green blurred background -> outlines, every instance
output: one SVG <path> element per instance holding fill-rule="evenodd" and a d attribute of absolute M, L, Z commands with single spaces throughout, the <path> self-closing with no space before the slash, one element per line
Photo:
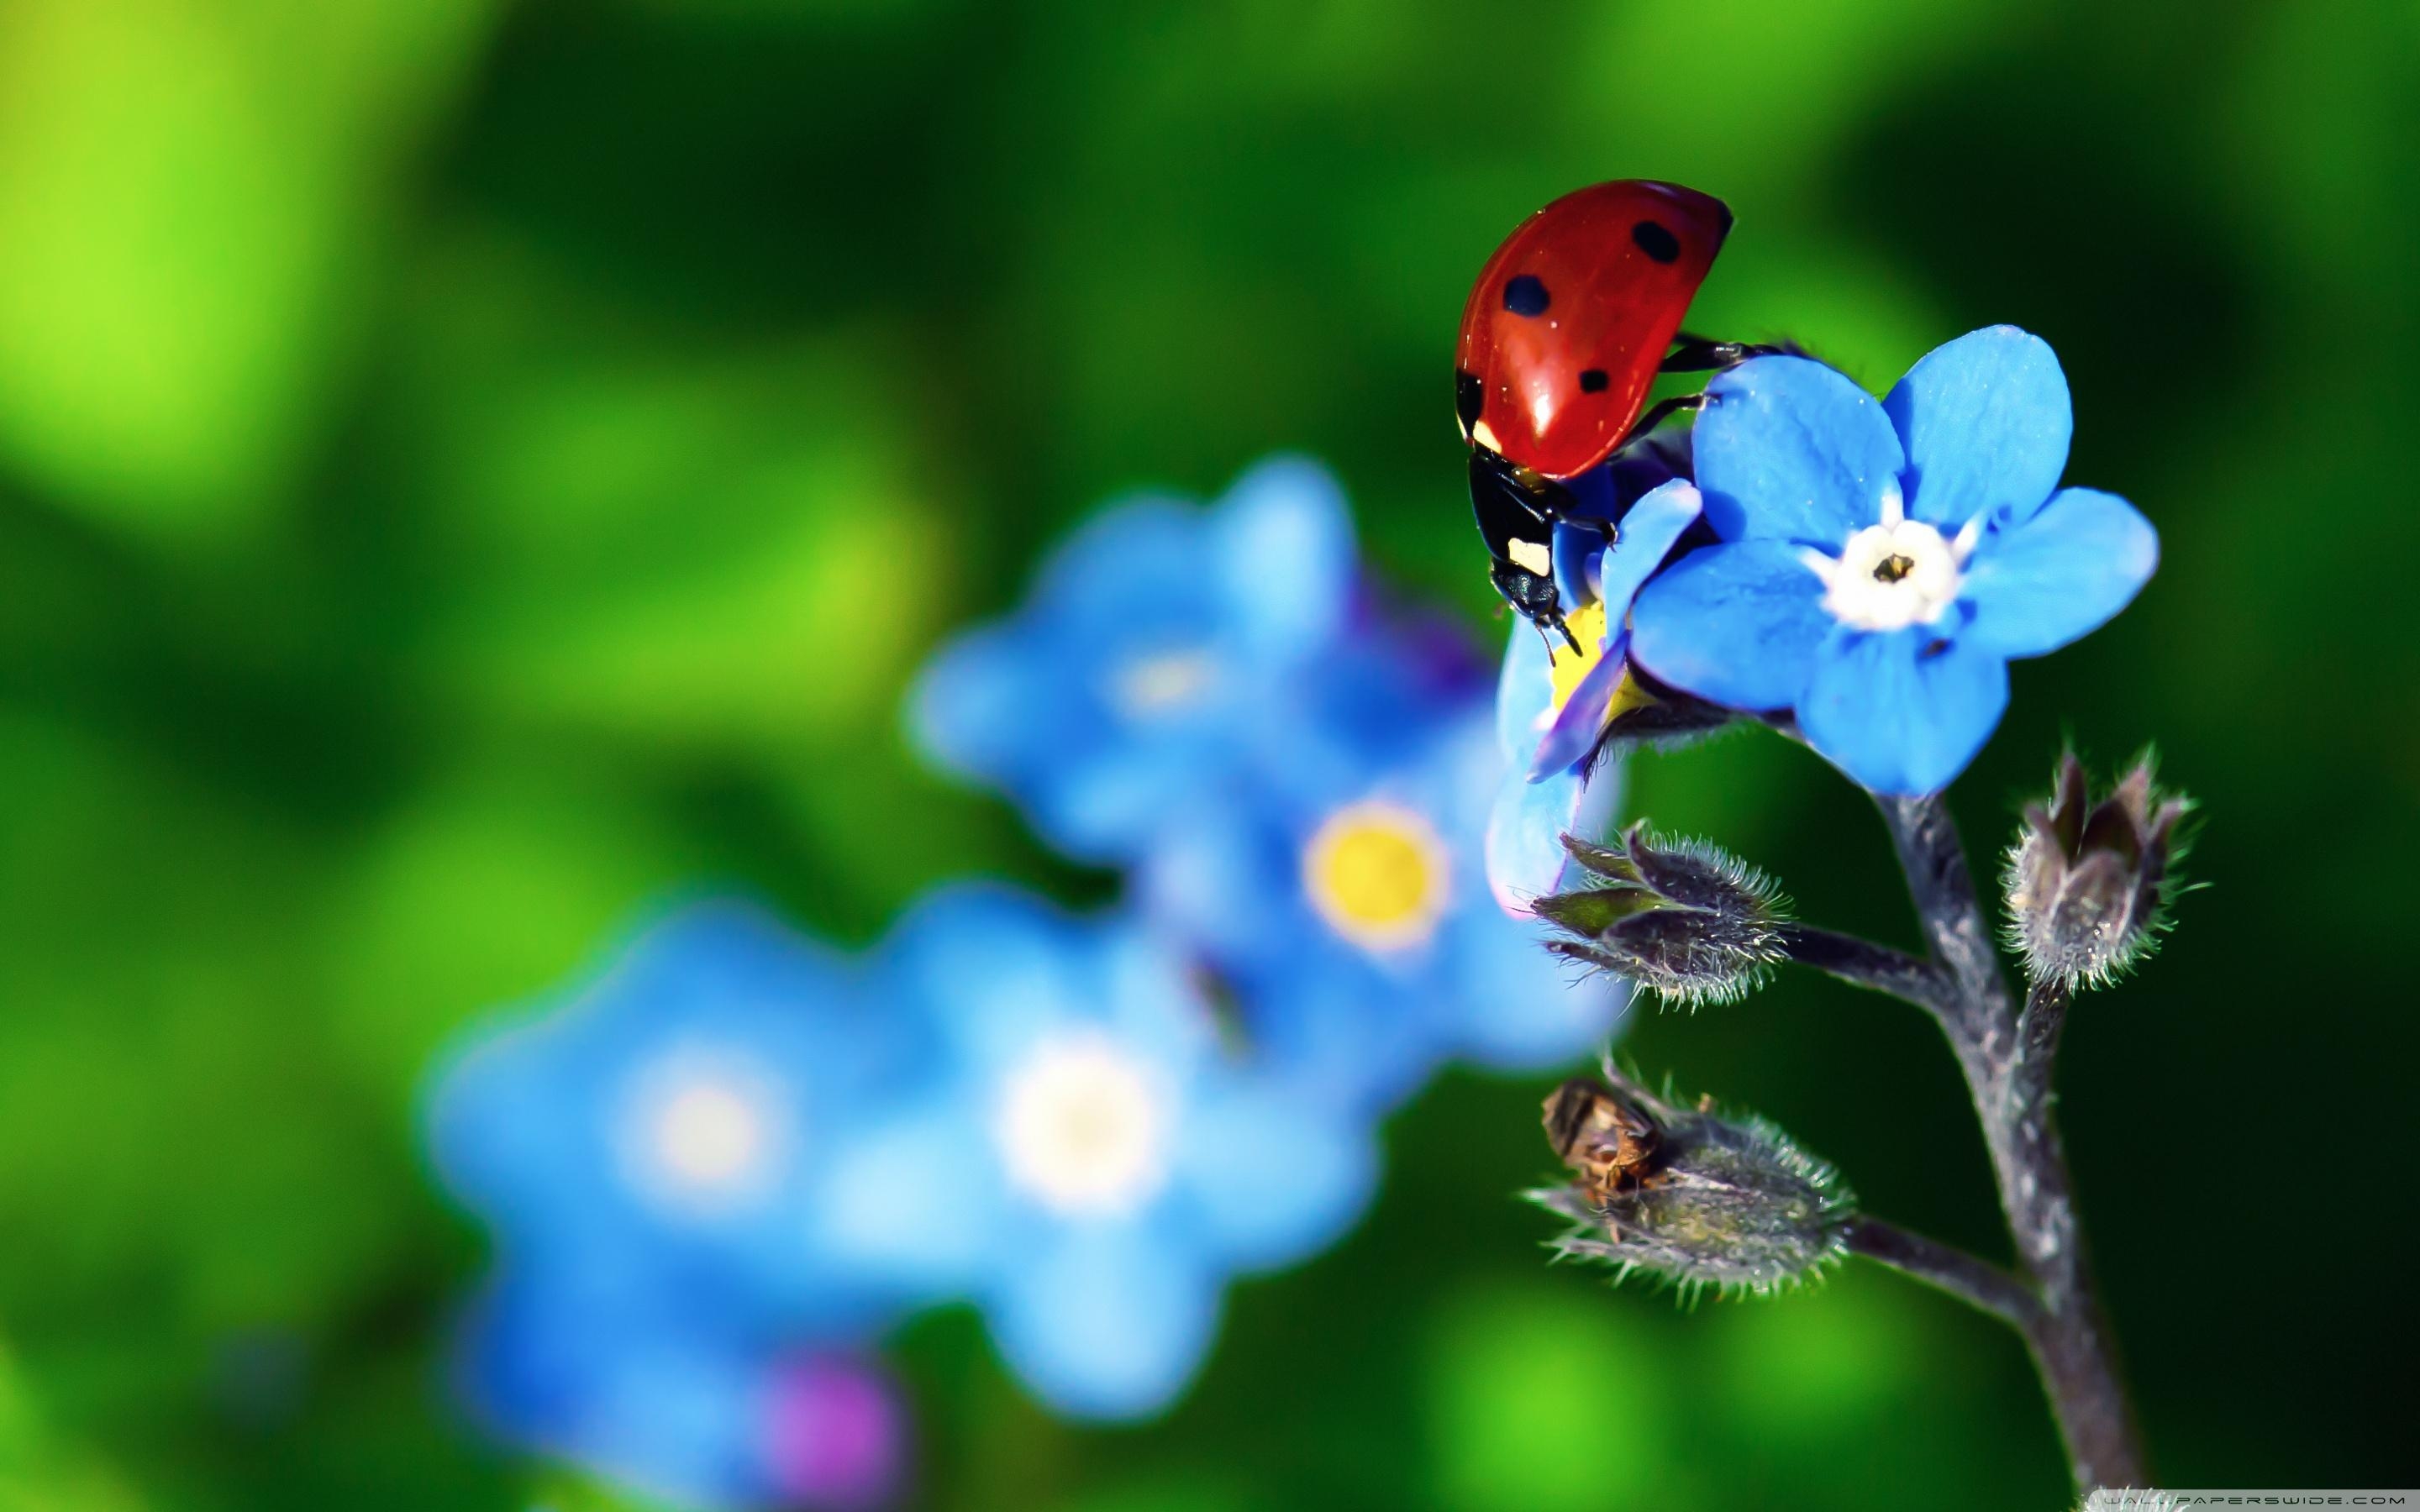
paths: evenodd
<path fill-rule="evenodd" d="M 2113 628 L 2016 676 L 2016 704 L 1958 797 L 1982 863 L 2067 733 L 2105 764 L 2150 738 L 2211 813 L 2179 934 L 2136 982 L 2079 1010 L 2063 1105 L 2109 1299 L 2164 1478 L 2195 1486 L 2411 1484 L 2413 986 L 2406 964 L 2420 802 L 2420 638 L 2412 627 L 2420 244 L 2420 11 L 2410 6 L 1867 1 L 1572 6 L 1283 0 L 1185 8 L 949 0 L 0 0 L 0 1506 L 60 1510 L 610 1506 L 609 1497 L 470 1438 L 434 1387 L 438 1332 L 482 1249 L 424 1180 L 411 1116 L 430 1050 L 479 1011 L 560 980 L 646 901 L 706 878 L 748 886 L 830 938 L 861 943 L 924 884 L 983 871 L 1095 897 L 1107 884 L 1051 864 L 1001 807 L 920 772 L 897 732 L 903 680 L 938 636 L 1012 602 L 1039 547 L 1110 493 L 1146 483 L 1207 494 L 1270 449 L 1305 448 L 1339 469 L 1383 569 L 1496 637 L 1447 407 L 1449 349 L 1467 277 L 1520 214 L 1600 177 L 1671 177 L 1727 197 L 1740 222 L 1692 324 L 1725 335 L 1794 334 L 1879 389 L 1935 341 L 1994 320 L 2040 332 L 2066 361 L 2080 414 L 2071 477 L 2132 497 L 2163 529 L 2163 574 Z M 1542 1262 L 1550 1223 L 1510 1198 L 1544 1166 L 1531 1084 L 1445 1080 L 1395 1122 L 1382 1204 L 1355 1238 L 1298 1273 L 1244 1286 L 1202 1383 L 1167 1421 L 1121 1432 L 1063 1428 L 1018 1397 L 965 1314 L 921 1319 L 894 1348 L 921 1424 L 921 1498 L 944 1507 L 1209 1512 L 1250 1506 L 2053 1508 L 2062 1462 L 2020 1348 L 1979 1317 L 1866 1266 L 1786 1303 L 1698 1306 Z M 1983 1158 L 1947 1055 L 1916 1014 L 1819 981 L 1792 980 L 1739 1007 L 1649 1021 L 1629 1044 L 1646 1068 L 1774 1114 L 1892 1217 L 2003 1255 Z M 1639 805 L 1775 868 L 1815 918 L 1903 940 L 1912 933 L 1873 816 L 1812 759 L 1760 736 L 1639 764 Z"/>

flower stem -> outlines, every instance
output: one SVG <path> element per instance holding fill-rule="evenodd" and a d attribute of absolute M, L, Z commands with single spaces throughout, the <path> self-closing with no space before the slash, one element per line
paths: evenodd
<path fill-rule="evenodd" d="M 1954 999 L 1936 1008 L 1975 1103 L 2021 1266 L 2039 1304 L 2024 1333 L 2066 1442 L 2074 1478 L 2082 1489 L 2149 1483 L 2138 1427 L 2117 1373 L 2111 1336 L 2094 1291 L 2072 1199 L 2071 1178 L 2052 1112 L 2052 1072 L 2069 995 L 2063 986 L 2037 987 L 2020 1015 L 2013 1006 L 1947 806 L 1938 798 L 1878 798 L 1935 959 L 1956 983 Z"/>
<path fill-rule="evenodd" d="M 1792 964 L 1821 971 L 1849 983 L 1902 998 L 1940 1016 L 1961 1002 L 1956 981 L 1935 963 L 1849 935 L 1792 920 L 1778 926 L 1782 943 Z"/>
<path fill-rule="evenodd" d="M 1861 1215 L 1852 1223 L 1847 1241 L 1850 1251 L 1891 1267 L 2005 1320 L 2029 1337 L 2037 1326 L 2041 1304 L 2028 1283 L 1967 1253 L 1870 1216 Z"/>

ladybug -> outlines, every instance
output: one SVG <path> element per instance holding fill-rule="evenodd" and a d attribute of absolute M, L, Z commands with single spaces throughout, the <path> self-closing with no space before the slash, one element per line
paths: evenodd
<path fill-rule="evenodd" d="M 1492 555 L 1491 580 L 1510 605 L 1542 629 L 1580 648 L 1560 614 L 1552 569 L 1552 527 L 1568 519 L 1611 532 L 1611 525 L 1586 517 L 1567 484 L 1597 468 L 1675 412 L 1701 405 L 1702 394 L 1669 400 L 1640 414 L 1658 373 L 1718 369 L 1777 348 L 1709 341 L 1681 333 L 1681 321 L 1733 224 L 1723 202 L 1682 186 L 1652 180 L 1617 180 L 1581 189 L 1556 200 L 1523 222 L 1484 264 L 1465 307 L 1457 349 L 1455 412 L 1470 451 L 1469 480 L 1477 521 Z"/>

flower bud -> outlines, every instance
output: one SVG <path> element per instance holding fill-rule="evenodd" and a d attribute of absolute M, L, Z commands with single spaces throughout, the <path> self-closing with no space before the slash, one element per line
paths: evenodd
<path fill-rule="evenodd" d="M 2071 753 L 2061 758 L 2050 802 L 2027 806 L 2017 842 L 2009 852 L 2004 876 L 2010 944 L 2022 956 L 2033 980 L 2099 986 L 2128 970 L 2150 952 L 2167 923 L 2165 907 L 2173 884 L 2173 864 L 2182 852 L 2178 827 L 2192 807 L 2190 800 L 2155 788 L 2150 759 L 2141 758 L 2099 804 L 2090 804 L 2082 765 Z"/>
<path fill-rule="evenodd" d="M 1534 914 L 1570 937 L 1549 940 L 1546 949 L 1564 957 L 1609 971 L 1656 992 L 1668 1002 L 1695 1005 L 1733 1001 L 1757 987 L 1786 954 L 1779 929 L 1786 919 L 1786 903 L 1766 876 L 1705 842 L 1657 838 L 1638 825 L 1606 847 L 1565 836 L 1565 848 L 1590 874 L 1590 885 L 1537 900 Z"/>
<path fill-rule="evenodd" d="M 1607 1065 L 1605 1082 L 1575 1078 L 1547 1101 L 1546 1122 L 1550 1141 L 1576 1175 L 1565 1185 L 1531 1193 L 1531 1198 L 1576 1226 L 1554 1245 L 1559 1256 L 1604 1259 L 1625 1274 L 1643 1270 L 1692 1293 L 1707 1287 L 1766 1293 L 1813 1278 L 1844 1257 L 1855 1199 L 1831 1167 L 1797 1148 L 1780 1130 L 1759 1118 L 1721 1118 L 1706 1101 L 1687 1107 L 1654 1098 Z"/>

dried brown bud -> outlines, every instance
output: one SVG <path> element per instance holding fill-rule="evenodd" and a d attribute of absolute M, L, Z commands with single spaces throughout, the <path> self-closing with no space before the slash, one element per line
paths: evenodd
<path fill-rule="evenodd" d="M 1842 1257 L 1855 1200 L 1830 1166 L 1801 1150 L 1779 1129 L 1758 1118 L 1721 1116 L 1707 1103 L 1687 1106 L 1653 1097 L 1608 1065 L 1604 1082 L 1575 1078 L 1547 1101 L 1548 1139 L 1575 1174 L 1572 1181 L 1530 1196 L 1576 1226 L 1555 1246 L 1561 1255 L 1596 1258 L 1666 1278 L 1686 1290 L 1714 1288 L 1767 1292 L 1811 1278 Z"/>

